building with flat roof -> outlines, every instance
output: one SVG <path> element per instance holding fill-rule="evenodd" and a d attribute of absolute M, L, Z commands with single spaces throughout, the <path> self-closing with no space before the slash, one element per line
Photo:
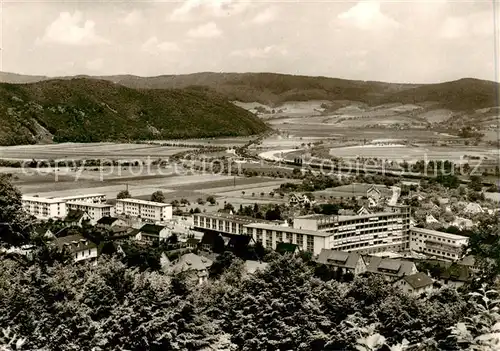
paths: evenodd
<path fill-rule="evenodd" d="M 410 250 L 424 254 L 430 257 L 434 257 L 438 259 L 453 261 L 461 259 L 463 249 L 468 243 L 468 237 L 432 230 L 414 227 L 410 227 L 410 234 L 411 238 L 410 243 Z"/>
<path fill-rule="evenodd" d="M 65 201 L 60 199 L 55 199 L 45 198 L 34 196 L 22 195 L 22 204 L 25 211 L 30 214 L 34 216 L 38 219 L 46 220 L 51 218 L 54 219 L 61 219 L 65 217 L 67 213 Z"/>
<path fill-rule="evenodd" d="M 124 199 L 117 199 L 115 211 L 117 215 L 125 215 L 141 219 L 142 221 L 151 222 L 164 222 L 172 219 L 172 206 L 169 204 L 143 200 L 128 198 Z"/>
<path fill-rule="evenodd" d="M 387 251 L 402 251 L 409 250 L 409 238 L 410 218 L 409 207 L 403 206 L 392 206 L 387 208 L 384 212 L 347 216 L 333 215 L 329 216 L 325 215 L 313 215 L 301 216 L 294 219 L 292 227 L 313 231 L 329 233 L 328 241 L 325 245 L 325 248 L 346 251 L 355 251 L 364 254 L 368 254 Z"/>
<path fill-rule="evenodd" d="M 62 197 L 58 198 L 67 202 L 79 202 L 100 203 L 106 203 L 106 195 L 104 194 L 87 194 L 83 195 L 76 195 L 70 196 Z"/>

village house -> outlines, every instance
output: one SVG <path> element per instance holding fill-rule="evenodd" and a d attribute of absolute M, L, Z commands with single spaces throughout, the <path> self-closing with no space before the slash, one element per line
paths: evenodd
<path fill-rule="evenodd" d="M 127 223 L 123 220 L 116 217 L 112 217 L 106 216 L 107 217 L 103 217 L 97 221 L 96 226 L 100 228 L 109 229 L 116 226 L 121 227 L 127 227 Z"/>
<path fill-rule="evenodd" d="M 64 221 L 68 226 L 82 227 L 84 223 L 90 223 L 91 219 L 89 215 L 85 212 L 77 210 L 70 210 L 67 215 Z"/>
<path fill-rule="evenodd" d="M 357 253 L 353 252 L 348 252 L 338 251 L 326 249 L 322 249 L 321 252 L 316 260 L 315 259 L 316 263 L 327 265 L 331 267 L 335 268 L 339 270 L 343 273 L 350 273 L 356 276 L 365 272 L 366 270 L 366 265 L 361 255 Z"/>
<path fill-rule="evenodd" d="M 372 256 L 367 256 L 364 258 L 367 265 L 366 269 L 367 273 L 375 274 L 379 274 L 383 275 L 386 280 L 390 281 L 394 281 L 405 276 L 414 274 L 418 272 L 416 266 L 413 262 L 405 260 L 395 259 L 389 259 L 380 257 Z"/>
<path fill-rule="evenodd" d="M 431 292 L 433 289 L 433 280 L 423 272 L 418 272 L 413 274 L 404 276 L 393 284 L 397 287 L 407 294 L 415 295 L 419 295 L 426 292 Z"/>
<path fill-rule="evenodd" d="M 140 229 L 136 231 L 135 236 L 135 240 L 150 242 L 167 240 L 166 239 L 170 236 L 171 232 L 167 227 L 153 224 L 144 224 Z"/>
<path fill-rule="evenodd" d="M 85 238 L 80 234 L 76 234 L 72 235 L 62 237 L 55 238 L 54 243 L 60 251 L 65 251 L 73 257 L 75 262 L 78 262 L 86 260 L 95 260 L 98 255 L 97 245 Z"/>
<path fill-rule="evenodd" d="M 289 205 L 291 206 L 295 206 L 299 205 L 300 206 L 305 206 L 310 205 L 314 202 L 310 199 L 309 199 L 307 195 L 293 193 L 293 194 L 290 195 L 289 200 Z"/>
<path fill-rule="evenodd" d="M 482 207 L 477 203 L 475 203 L 471 202 L 467 204 L 463 210 L 462 213 L 470 216 L 471 215 L 475 215 L 480 213 L 484 213 L 484 211 Z"/>
<path fill-rule="evenodd" d="M 382 197 L 382 193 L 381 192 L 377 187 L 372 186 L 366 191 L 366 195 L 368 199 L 372 199 L 374 202 L 378 204 Z"/>
<path fill-rule="evenodd" d="M 186 274 L 187 278 L 197 282 L 197 283 L 201 284 L 208 279 L 209 271 L 210 268 L 213 263 L 213 261 L 205 257 L 197 255 L 192 253 L 189 253 L 182 256 L 170 266 L 168 270 L 174 274 Z"/>

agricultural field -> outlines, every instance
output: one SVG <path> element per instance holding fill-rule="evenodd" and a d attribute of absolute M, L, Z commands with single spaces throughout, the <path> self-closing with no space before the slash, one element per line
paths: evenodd
<path fill-rule="evenodd" d="M 110 143 L 63 143 L 59 144 L 39 145 L 27 145 L 0 147 L 0 159 L 25 160 L 69 160 L 73 159 L 77 160 L 86 159 L 109 159 L 113 160 L 124 159 L 137 159 L 144 160 L 148 158 L 155 159 L 168 157 L 180 152 L 191 150 L 191 148 L 167 146 L 160 146 L 152 144 L 132 144 Z"/>

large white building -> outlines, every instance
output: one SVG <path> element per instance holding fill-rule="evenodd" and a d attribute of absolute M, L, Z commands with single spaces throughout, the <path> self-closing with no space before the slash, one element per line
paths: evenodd
<path fill-rule="evenodd" d="M 125 215 L 141 219 L 142 221 L 157 222 L 164 222 L 172 219 L 172 206 L 169 204 L 135 199 L 129 198 L 124 199 L 117 199 L 115 211 L 117 215 Z"/>
<path fill-rule="evenodd" d="M 114 213 L 112 205 L 106 203 L 106 197 L 102 194 L 91 194 L 87 195 L 80 195 L 57 198 L 46 198 L 35 196 L 22 195 L 22 203 L 25 211 L 39 219 L 43 220 L 54 219 L 62 219 L 66 217 L 69 211 L 74 210 L 86 212 L 94 223 L 101 218 L 105 216 L 112 216 Z"/>
<path fill-rule="evenodd" d="M 64 200 L 59 199 L 43 198 L 35 196 L 22 195 L 22 203 L 24 208 L 26 212 L 34 216 L 39 219 L 47 220 L 51 218 L 54 219 L 61 219 L 65 217 L 67 213 L 66 208 L 66 204 Z"/>
<path fill-rule="evenodd" d="M 410 220 L 409 208 L 405 206 L 388 206 L 384 212 L 368 214 L 347 216 L 331 215 L 333 216 L 317 215 L 308 215 L 295 218 L 293 222 L 293 228 L 329 233 L 325 248 L 346 251 L 353 251 L 365 254 L 370 254 L 387 251 L 405 251 L 410 249 L 410 240 L 409 236 Z"/>
<path fill-rule="evenodd" d="M 84 195 L 78 195 L 63 197 L 58 198 L 62 200 L 66 202 L 78 202 L 99 203 L 106 203 L 106 195 L 104 194 L 88 194 Z"/>
<path fill-rule="evenodd" d="M 386 212 L 362 215 L 341 216 L 309 215 L 295 218 L 292 228 L 271 222 L 246 217 L 217 214 L 194 214 L 194 228 L 204 231 L 212 231 L 229 234 L 251 235 L 255 242 L 261 242 L 264 247 L 270 249 L 276 249 L 277 244 L 281 242 L 296 244 L 301 250 L 319 254 L 322 249 L 332 249 L 365 254 L 389 251 L 402 251 L 409 250 L 409 211 L 407 207 L 399 206 L 388 208 Z"/>
<path fill-rule="evenodd" d="M 428 256 L 451 261 L 457 260 L 462 258 L 462 253 L 463 249 L 468 243 L 468 238 L 463 236 L 432 230 L 413 227 L 410 227 L 410 234 L 411 238 L 410 243 L 410 247 L 411 251 L 422 253 Z"/>

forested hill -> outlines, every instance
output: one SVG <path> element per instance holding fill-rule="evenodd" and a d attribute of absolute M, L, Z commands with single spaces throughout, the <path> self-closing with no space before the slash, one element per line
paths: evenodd
<path fill-rule="evenodd" d="M 78 142 L 120 141 L 153 139 L 211 137 L 224 136 L 242 136 L 256 134 L 264 131 L 268 128 L 264 123 L 252 114 L 232 104 L 218 94 L 201 89 L 178 89 L 174 90 L 162 89 L 134 89 L 103 80 L 76 78 L 74 79 L 47 80 L 29 84 L 0 84 L 0 144 L 5 145 L 26 144 L 47 141 L 63 142 L 67 141 Z"/>
<path fill-rule="evenodd" d="M 375 105 L 387 103 L 430 103 L 436 108 L 445 108 L 457 111 L 472 111 L 483 108 L 498 106 L 499 84 L 495 82 L 468 78 L 436 84 L 405 84 L 341 79 L 335 78 L 292 75 L 269 73 L 223 73 L 203 72 L 184 75 L 165 75 L 153 77 L 142 77 L 130 75 L 102 76 L 93 78 L 106 80 L 132 88 L 151 89 L 185 88 L 191 86 L 201 86 L 217 92 L 229 99 L 245 102 L 258 102 L 270 105 L 276 105 L 289 101 L 328 100 L 345 100 L 362 102 L 371 105 Z M 4 73 L 0 73 L 0 81 L 11 82 L 22 82 L 47 79 L 46 77 L 22 76 Z"/>

